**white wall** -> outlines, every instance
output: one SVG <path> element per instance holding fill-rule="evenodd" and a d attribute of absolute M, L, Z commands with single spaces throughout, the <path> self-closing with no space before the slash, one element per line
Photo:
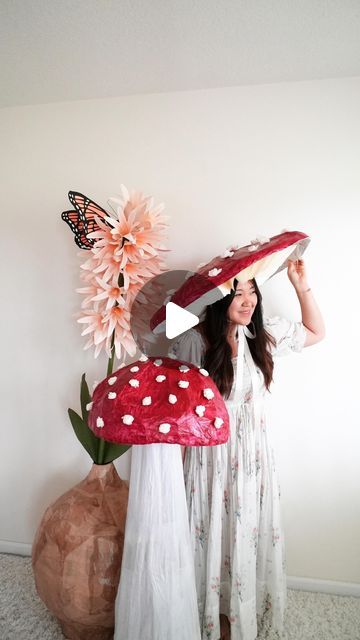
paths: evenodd
<path fill-rule="evenodd" d="M 165 201 L 170 220 L 168 267 L 192 268 L 233 242 L 246 243 L 257 233 L 273 235 L 285 227 L 305 231 L 313 238 L 305 257 L 311 285 L 326 320 L 327 340 L 299 354 L 278 361 L 272 396 L 268 398 L 269 430 L 273 441 L 281 485 L 289 575 L 359 583 L 359 453 L 360 437 L 358 407 L 358 252 L 360 189 L 360 77 L 341 80 L 295 83 L 130 97 L 5 109 L 0 112 L 1 151 L 2 365 L 2 392 L 0 540 L 29 544 L 46 505 L 85 476 L 91 462 L 76 440 L 67 418 L 67 406 L 78 407 L 79 376 L 86 370 L 90 381 L 105 376 L 106 360 L 82 351 L 84 340 L 72 315 L 78 310 L 79 258 L 69 230 L 59 216 L 68 207 L 67 190 L 80 190 L 105 206 L 107 197 L 116 193 L 121 182 L 154 195 L 157 202 Z M 295 294 L 284 272 L 263 287 L 266 311 L 298 319 L 300 314 Z M 128 476 L 130 459 L 127 455 L 116 464 L 121 474 Z"/>

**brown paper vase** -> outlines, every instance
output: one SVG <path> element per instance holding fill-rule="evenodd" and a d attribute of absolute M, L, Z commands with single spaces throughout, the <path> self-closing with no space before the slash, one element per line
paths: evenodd
<path fill-rule="evenodd" d="M 52 613 L 58 618 L 64 635 L 71 640 L 107 640 L 113 637 L 114 629 L 114 606 L 119 580 L 124 538 L 128 492 L 128 483 L 119 478 L 113 463 L 103 465 L 94 465 L 85 479 L 63 495 L 46 510 L 35 537 L 32 552 L 32 563 L 38 594 Z"/>

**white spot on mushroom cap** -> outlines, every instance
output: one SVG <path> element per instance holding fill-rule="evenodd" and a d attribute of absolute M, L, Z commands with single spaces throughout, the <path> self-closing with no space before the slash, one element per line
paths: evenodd
<path fill-rule="evenodd" d="M 256 239 L 257 242 L 262 245 L 263 244 L 270 242 L 270 239 L 266 236 L 259 235 Z"/>
<path fill-rule="evenodd" d="M 205 411 L 205 406 L 203 405 L 198 405 L 197 407 L 196 405 L 195 411 L 197 414 L 198 415 L 201 417 L 204 415 Z"/>
<path fill-rule="evenodd" d="M 210 399 L 214 398 L 214 393 L 211 388 L 206 388 L 204 389 L 203 390 L 203 394 L 205 398 L 210 400 Z"/>
<path fill-rule="evenodd" d="M 249 252 L 253 252 L 257 250 L 259 246 L 260 245 L 254 244 L 253 244 L 249 246 L 248 249 Z"/>
<path fill-rule="evenodd" d="M 155 366 L 161 366 L 163 362 L 162 359 L 155 359 L 157 360 L 153 360 L 155 361 L 153 362 Z"/>
<path fill-rule="evenodd" d="M 148 360 L 148 356 L 147 356 L 144 354 L 143 354 L 139 357 L 139 361 L 144 362 L 146 362 Z"/>
<path fill-rule="evenodd" d="M 222 270 L 222 268 L 213 268 L 208 272 L 208 276 L 213 277 L 214 277 L 220 274 Z"/>
<path fill-rule="evenodd" d="M 137 372 L 139 371 L 139 367 L 138 366 L 134 366 L 130 368 L 130 371 L 133 372 Z"/>
<path fill-rule="evenodd" d="M 183 373 L 185 373 L 189 371 L 191 369 L 188 366 L 184 365 L 180 365 L 179 367 L 179 371 Z"/>
<path fill-rule="evenodd" d="M 226 258 L 231 257 L 234 255 L 234 251 L 227 249 L 221 256 L 222 258 Z"/>
<path fill-rule="evenodd" d="M 164 375 L 160 375 L 156 376 L 155 380 L 158 382 L 163 382 L 166 378 L 166 376 Z"/>
<path fill-rule="evenodd" d="M 168 400 L 171 404 L 175 404 L 177 401 L 177 396 L 175 394 L 171 394 L 168 396 Z"/>
<path fill-rule="evenodd" d="M 108 379 L 108 383 L 111 387 L 117 380 L 117 376 L 112 376 L 112 377 Z"/>
<path fill-rule="evenodd" d="M 97 417 L 96 422 L 96 426 L 99 428 L 103 428 L 104 426 L 104 419 L 103 421 L 102 417 Z"/>
<path fill-rule="evenodd" d="M 200 368 L 199 370 L 200 374 L 202 374 L 204 376 L 209 376 L 209 372 L 205 369 L 204 368 Z"/>
<path fill-rule="evenodd" d="M 152 400 L 151 396 L 147 396 L 142 399 L 142 405 L 147 406 L 151 405 L 152 401 Z"/>
<path fill-rule="evenodd" d="M 178 380 L 178 386 L 181 388 L 187 388 L 189 385 L 189 381 L 184 380 L 180 380 L 179 382 Z"/>
<path fill-rule="evenodd" d="M 86 405 L 86 410 L 89 411 L 92 409 L 93 403 L 92 401 L 87 404 Z"/>
<path fill-rule="evenodd" d="M 216 417 L 214 421 L 214 425 L 217 429 L 221 427 L 222 426 L 224 421 L 223 420 L 222 418 Z"/>
<path fill-rule="evenodd" d="M 117 394 L 114 392 L 109 392 L 108 395 L 108 399 L 110 399 L 111 400 L 116 398 Z"/>
<path fill-rule="evenodd" d="M 137 387 L 135 388 L 139 387 L 139 380 L 135 379 L 131 379 L 130 378 L 129 383 L 132 387 Z"/>
<path fill-rule="evenodd" d="M 171 428 L 171 425 L 168 423 L 161 423 L 159 426 L 159 431 L 164 434 L 170 433 L 169 432 Z"/>
<path fill-rule="evenodd" d="M 122 416 L 122 420 L 124 424 L 129 425 L 133 424 L 134 418 L 133 416 L 129 414 L 126 414 Z"/>

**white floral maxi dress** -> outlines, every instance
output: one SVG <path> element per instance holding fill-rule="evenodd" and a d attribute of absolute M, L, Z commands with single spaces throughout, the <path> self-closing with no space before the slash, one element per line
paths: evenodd
<path fill-rule="evenodd" d="M 282 633 L 286 596 L 285 554 L 280 511 L 280 497 L 272 450 L 268 443 L 263 405 L 266 391 L 262 371 L 255 367 L 259 387 L 254 393 L 252 379 L 244 354 L 244 366 L 240 392 L 234 400 L 234 383 L 230 397 L 225 401 L 230 419 L 230 436 L 227 444 L 210 447 L 187 447 L 185 456 L 184 471 L 191 538 L 195 565 L 196 585 L 202 640 L 218 640 L 220 636 L 219 613 L 227 615 L 231 623 L 231 640 L 254 640 L 264 623 L 278 633 Z M 264 319 L 264 327 L 276 338 L 276 346 L 272 348 L 272 356 L 302 351 L 307 333 L 302 323 L 275 317 Z M 205 348 L 203 340 L 198 331 L 193 329 L 181 335 L 172 346 L 170 352 L 174 357 L 201 366 Z M 232 358 L 235 379 L 236 379 L 236 358 Z M 255 409 L 259 417 L 255 421 Z"/>

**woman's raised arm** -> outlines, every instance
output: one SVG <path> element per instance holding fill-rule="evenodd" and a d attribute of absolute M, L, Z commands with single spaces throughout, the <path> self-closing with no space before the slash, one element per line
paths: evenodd
<path fill-rule="evenodd" d="M 289 260 L 287 273 L 290 281 L 294 287 L 300 304 L 303 324 L 307 335 L 304 346 L 305 347 L 318 343 L 325 337 L 325 325 L 320 311 L 308 282 L 304 261 L 300 259 L 295 261 Z"/>

